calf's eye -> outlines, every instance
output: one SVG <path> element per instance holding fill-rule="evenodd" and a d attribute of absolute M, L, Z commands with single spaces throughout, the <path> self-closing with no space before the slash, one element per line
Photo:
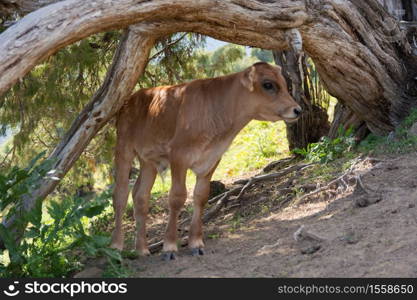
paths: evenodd
<path fill-rule="evenodd" d="M 266 82 L 262 84 L 263 88 L 266 90 L 273 90 L 274 88 L 274 84 L 270 82 Z"/>

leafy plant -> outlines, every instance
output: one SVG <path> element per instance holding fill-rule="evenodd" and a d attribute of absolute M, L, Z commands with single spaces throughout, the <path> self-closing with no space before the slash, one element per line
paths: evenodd
<path fill-rule="evenodd" d="M 325 136 L 321 138 L 319 142 L 309 144 L 307 148 L 301 149 L 298 148 L 293 150 L 294 153 L 299 155 L 303 157 L 307 160 L 313 162 L 327 163 L 342 156 L 345 153 L 351 151 L 354 145 L 355 145 L 355 141 L 352 127 L 345 131 L 340 127 L 338 131 L 338 137 L 334 139 L 331 139 Z"/>
<path fill-rule="evenodd" d="M 81 267 L 79 259 L 81 253 L 85 256 L 96 256 L 100 255 L 108 257 L 111 265 L 121 261 L 120 253 L 113 249 L 108 248 L 110 240 L 108 236 L 100 234 L 89 234 L 86 229 L 88 224 L 88 220 L 101 214 L 109 205 L 109 191 L 89 201 L 79 197 L 67 197 L 60 201 L 50 201 L 46 209 L 48 218 L 42 218 L 42 205 L 40 200 L 33 209 L 27 213 L 22 213 L 20 209 L 22 196 L 30 191 L 36 184 L 37 179 L 41 176 L 52 176 L 53 172 L 49 171 L 51 163 L 47 161 L 40 164 L 35 164 L 44 153 L 40 153 L 31 163 L 28 168 L 22 169 L 15 167 L 6 175 L 0 175 L 0 207 L 6 218 L 17 217 L 21 223 L 28 224 L 24 230 L 22 239 L 17 241 L 13 235 L 13 231 L 0 224 L 0 238 L 4 241 L 7 251 L 2 251 L 2 261 L 0 261 L 0 277 L 61 277 Z"/>

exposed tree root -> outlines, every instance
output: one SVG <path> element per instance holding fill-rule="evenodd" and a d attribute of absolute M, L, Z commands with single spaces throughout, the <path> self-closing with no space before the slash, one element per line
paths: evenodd
<path fill-rule="evenodd" d="M 318 188 L 302 196 L 295 200 L 295 206 L 304 203 L 307 199 L 320 193 L 326 191 L 331 191 L 334 189 L 331 187 L 335 186 L 337 187 L 342 186 L 342 189 L 346 190 L 350 187 L 348 177 L 354 175 L 355 168 L 358 164 L 366 160 L 371 163 L 375 163 L 380 161 L 374 158 L 368 158 L 363 159 L 362 155 L 355 160 L 355 161 L 349 169 L 340 176 L 330 182 L 324 186 Z M 365 188 L 360 178 L 360 175 L 355 175 L 353 176 L 355 183 L 352 187 L 357 188 L 358 185 L 362 189 L 367 193 L 378 193 L 368 188 Z"/>

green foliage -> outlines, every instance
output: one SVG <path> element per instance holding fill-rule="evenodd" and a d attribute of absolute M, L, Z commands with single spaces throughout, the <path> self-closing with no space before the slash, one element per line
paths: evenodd
<path fill-rule="evenodd" d="M 417 122 L 417 108 L 415 108 L 410 111 L 410 113 L 403 121 L 395 130 L 395 131 L 387 136 L 378 136 L 371 134 L 359 144 L 359 151 L 364 152 L 383 153 L 394 154 L 405 153 L 413 151 L 417 151 L 417 137 L 409 134 L 409 130 L 412 125 Z"/>
<path fill-rule="evenodd" d="M 103 255 L 109 258 L 111 264 L 121 260 L 120 254 L 116 250 L 108 248 L 110 240 L 108 236 L 100 234 L 89 234 L 85 231 L 89 220 L 101 214 L 109 205 L 110 193 L 106 192 L 94 199 L 89 201 L 78 197 L 67 197 L 60 201 L 50 201 L 47 207 L 48 219 L 42 218 L 42 208 L 41 201 L 37 203 L 34 209 L 24 214 L 20 211 L 21 196 L 29 192 L 40 177 L 51 176 L 50 165 L 47 161 L 40 164 L 36 164 L 44 153 L 40 153 L 27 168 L 21 169 L 14 167 L 7 175 L 0 175 L 0 208 L 8 218 L 15 217 L 19 219 L 19 223 L 29 224 L 23 232 L 23 238 L 17 242 L 11 231 L 0 223 L 0 238 L 4 241 L 7 251 L 2 252 L 2 260 L 0 264 L 0 276 L 5 277 L 61 277 L 80 267 L 79 254 L 75 250 L 89 256 Z"/>
<path fill-rule="evenodd" d="M 197 74 L 201 74 L 201 77 L 215 77 L 224 75 L 239 71 L 247 66 L 239 66 L 238 62 L 242 60 L 245 56 L 245 47 L 236 45 L 230 44 L 218 49 L 212 53 L 197 53 L 196 62 L 195 62 Z"/>
<path fill-rule="evenodd" d="M 15 166 L 5 175 L 0 174 L 0 211 L 8 211 L 8 216 L 14 214 L 20 208 L 22 196 L 28 193 L 37 187 L 38 181 L 41 178 L 47 176 L 53 178 L 53 171 L 50 171 L 52 161 L 46 160 L 41 164 L 37 164 L 38 160 L 42 158 L 45 154 L 43 151 L 30 161 L 28 167 L 21 169 Z"/>
<path fill-rule="evenodd" d="M 294 149 L 293 152 L 303 157 L 307 160 L 313 162 L 327 163 L 344 155 L 345 153 L 350 152 L 355 144 L 355 141 L 352 127 L 345 131 L 340 127 L 338 131 L 338 137 L 334 139 L 331 139 L 325 136 L 321 138 L 319 142 L 310 144 L 304 149 Z"/>
<path fill-rule="evenodd" d="M 253 48 L 251 51 L 251 55 L 255 57 L 260 61 L 266 62 L 268 63 L 272 63 L 274 62 L 274 58 L 272 53 L 270 50 L 266 50 L 257 48 Z"/>
<path fill-rule="evenodd" d="M 201 47 L 204 45 L 204 39 L 197 35 L 191 34 L 183 34 L 179 33 L 170 37 L 168 40 L 163 43 L 158 44 L 152 52 L 150 63 L 148 64 L 146 72 L 139 83 L 139 87 L 147 87 L 176 84 L 195 79 L 219 76 L 240 70 L 238 62 L 242 60 L 245 56 L 245 47 L 236 45 L 227 45 L 222 47 L 211 53 L 203 51 Z"/>
<path fill-rule="evenodd" d="M 14 165 L 22 167 L 37 153 L 44 150 L 50 152 L 62 138 L 74 119 L 96 91 L 102 83 L 106 70 L 110 64 L 120 36 L 119 32 L 109 32 L 95 35 L 64 48 L 37 66 L 17 84 L 4 96 L 0 100 L 0 120 L 1 128 L 0 132 L 13 131 L 12 147 L 2 159 L 2 171 L 4 172 Z M 110 129 L 107 125 L 101 133 L 90 144 L 73 169 L 69 173 L 67 177 L 71 183 L 85 184 L 93 181 L 94 167 L 103 162 L 110 162 L 112 158 L 111 146 L 114 140 Z"/>
<path fill-rule="evenodd" d="M 138 83 L 138 88 L 144 88 L 162 85 L 170 85 L 179 83 L 196 78 L 196 72 L 194 64 L 198 51 L 205 44 L 205 37 L 203 36 L 191 33 L 177 33 L 159 41 L 151 52 L 150 59 L 146 69 L 146 71 Z"/>

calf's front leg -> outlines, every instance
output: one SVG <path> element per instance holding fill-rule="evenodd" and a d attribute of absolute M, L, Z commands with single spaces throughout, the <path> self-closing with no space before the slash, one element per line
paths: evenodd
<path fill-rule="evenodd" d="M 206 176 L 197 176 L 197 181 L 194 189 L 193 198 L 194 207 L 192 219 L 190 227 L 189 238 L 188 244 L 190 249 L 193 256 L 205 254 L 203 248 L 204 248 L 202 223 L 202 216 L 205 204 L 207 203 L 210 187 L 210 177 Z"/>
<path fill-rule="evenodd" d="M 192 219 L 190 227 L 189 238 L 188 244 L 190 249 L 193 256 L 201 255 L 205 254 L 204 253 L 203 230 L 202 217 L 205 205 L 206 205 L 210 191 L 210 181 L 214 172 L 218 165 L 220 160 L 206 173 L 197 174 L 197 179 L 195 187 L 194 186 L 193 201 L 194 207 Z"/>
<path fill-rule="evenodd" d="M 178 251 L 177 242 L 177 222 L 180 211 L 183 206 L 187 196 L 186 183 L 186 174 L 187 168 L 179 164 L 171 164 L 171 170 L 172 184 L 169 195 L 169 205 L 170 213 L 165 235 L 163 248 L 164 256 L 163 254 L 164 260 L 172 260 L 176 258 L 176 252 Z"/>
<path fill-rule="evenodd" d="M 146 235 L 146 223 L 149 207 L 149 202 L 151 190 L 155 180 L 157 172 L 156 168 L 154 166 L 141 161 L 141 167 L 140 174 L 133 189 L 134 216 L 136 223 L 136 239 L 135 246 L 140 255 L 146 256 L 150 254 L 147 246 Z"/>

